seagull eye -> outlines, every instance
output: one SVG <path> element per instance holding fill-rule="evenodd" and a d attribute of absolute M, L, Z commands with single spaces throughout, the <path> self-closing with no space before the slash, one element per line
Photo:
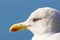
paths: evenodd
<path fill-rule="evenodd" d="M 41 20 L 43 18 L 33 18 L 34 23 L 35 22 Z"/>

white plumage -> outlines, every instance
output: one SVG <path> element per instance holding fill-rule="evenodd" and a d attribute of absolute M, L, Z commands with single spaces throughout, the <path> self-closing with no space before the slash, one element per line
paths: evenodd
<path fill-rule="evenodd" d="M 22 29 L 29 29 L 35 35 L 32 37 L 32 40 L 60 40 L 60 12 L 57 10 L 49 7 L 39 8 L 38 9 L 31 13 L 31 15 L 29 17 L 25 22 L 22 22 L 22 23 L 17 23 L 17 25 L 21 25 L 22 24 L 22 25 L 25 24 L 29 26 L 25 28 L 22 28 Z M 13 29 L 13 27 L 10 29 L 10 32 Z M 19 27 L 22 27 L 22 26 L 19 26 Z M 16 27 L 16 26 L 13 26 Z M 20 29 L 21 29 L 21 28 Z"/>

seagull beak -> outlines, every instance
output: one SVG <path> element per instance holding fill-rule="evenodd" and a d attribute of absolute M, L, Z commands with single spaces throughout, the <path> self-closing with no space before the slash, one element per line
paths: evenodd
<path fill-rule="evenodd" d="M 15 24 L 11 26 L 9 30 L 11 32 L 18 32 L 20 30 L 26 30 L 28 26 L 24 24 Z"/>

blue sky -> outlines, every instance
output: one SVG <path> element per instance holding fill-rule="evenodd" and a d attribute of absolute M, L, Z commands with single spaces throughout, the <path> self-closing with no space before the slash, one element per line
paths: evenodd
<path fill-rule="evenodd" d="M 11 33 L 10 34 L 9 29 L 12 24 L 22 22 L 26 20 L 31 13 L 33 11 L 38 8 L 43 7 L 50 7 L 54 8 L 58 10 L 60 10 L 60 1 L 58 0 L 0 0 L 0 40 L 31 40 L 31 39 L 33 35 L 29 30 L 20 31 L 16 33 Z"/>

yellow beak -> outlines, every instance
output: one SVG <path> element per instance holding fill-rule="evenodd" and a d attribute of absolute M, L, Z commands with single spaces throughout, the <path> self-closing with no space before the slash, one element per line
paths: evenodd
<path fill-rule="evenodd" d="M 9 30 L 11 32 L 18 32 L 20 30 L 26 30 L 28 26 L 24 24 L 19 24 L 21 25 L 15 24 L 11 26 Z"/>

